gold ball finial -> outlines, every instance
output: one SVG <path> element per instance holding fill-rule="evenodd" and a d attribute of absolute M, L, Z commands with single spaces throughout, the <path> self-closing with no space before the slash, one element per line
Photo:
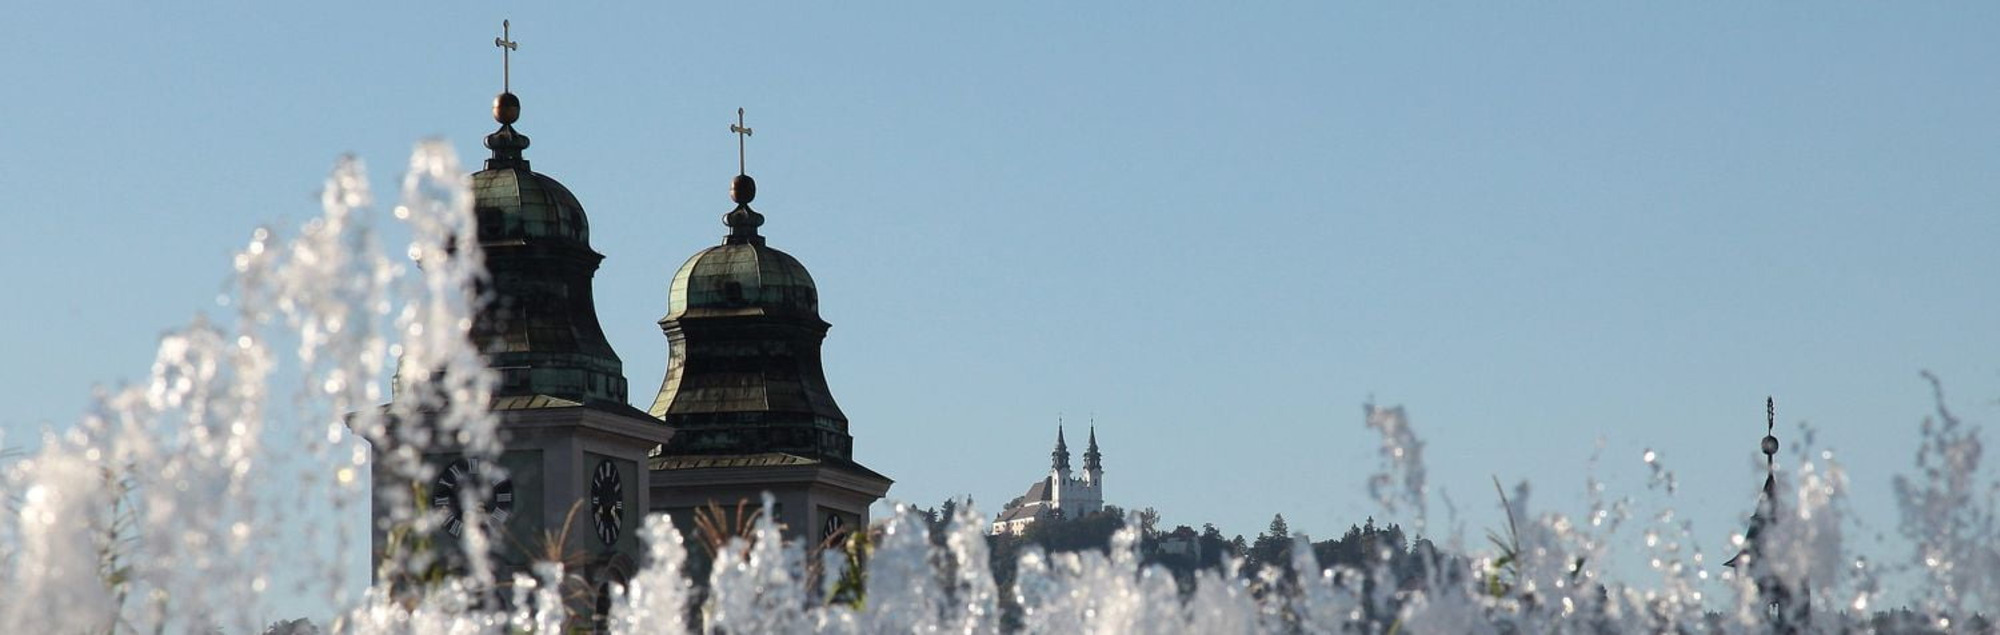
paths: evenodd
<path fill-rule="evenodd" d="M 504 125 L 510 125 L 519 120 L 521 108 L 520 101 L 517 96 L 510 92 L 504 92 L 495 97 L 493 108 L 493 115 L 496 121 Z"/>

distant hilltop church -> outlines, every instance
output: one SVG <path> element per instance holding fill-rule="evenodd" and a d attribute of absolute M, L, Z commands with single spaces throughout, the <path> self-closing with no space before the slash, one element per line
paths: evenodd
<path fill-rule="evenodd" d="M 1046 519 L 1073 519 L 1104 510 L 1102 457 L 1094 431 L 1094 424 L 1090 429 L 1088 446 L 1084 454 L 1083 472 L 1080 477 L 1072 476 L 1070 455 L 1060 423 L 1055 447 L 1051 454 L 1051 470 L 1047 475 L 1032 484 L 1025 494 L 1007 503 L 992 525 L 990 534 L 999 535 L 1021 535 L 1036 523 Z"/>
<path fill-rule="evenodd" d="M 600 595 L 636 572 L 645 549 L 634 531 L 648 512 L 666 512 L 684 533 L 693 533 L 698 509 L 775 496 L 772 514 L 787 537 L 817 543 L 867 525 L 869 507 L 886 493 L 893 481 L 855 461 L 848 419 L 836 403 L 821 364 L 821 345 L 830 325 L 820 318 L 816 284 L 799 260 L 766 244 L 763 215 L 751 208 L 757 185 L 740 164 L 731 186 L 733 209 L 722 216 L 728 231 L 720 244 L 695 253 L 669 279 L 666 315 L 657 321 L 668 343 L 668 367 L 648 411 L 631 406 L 621 360 L 607 341 L 594 306 L 593 276 L 604 256 L 590 247 L 590 222 L 578 198 L 556 179 L 530 169 L 528 137 L 515 130 L 522 103 L 509 89 L 495 99 L 494 116 L 501 127 L 484 140 L 492 155 L 471 179 L 478 235 L 489 275 L 480 289 L 487 299 L 475 317 L 470 335 L 498 380 L 491 403 L 501 444 L 500 455 L 484 462 L 447 440 L 416 448 L 376 447 L 373 546 L 378 563 L 397 549 L 408 528 L 395 526 L 393 510 L 415 492 L 417 505 L 443 517 L 440 532 L 458 536 L 469 520 L 459 507 L 475 503 L 483 510 L 501 577 L 527 570 L 532 559 L 558 550 Z M 389 451 L 415 451 L 437 474 L 430 482 L 399 484 L 380 458 Z M 473 481 L 489 485 L 484 501 L 464 501 L 461 493 Z M 395 426 L 424 426 L 442 413 L 424 411 L 423 420 L 390 422 Z M 739 154 L 749 131 L 738 111 Z M 510 52 L 516 44 L 503 36 L 495 43 Z"/>

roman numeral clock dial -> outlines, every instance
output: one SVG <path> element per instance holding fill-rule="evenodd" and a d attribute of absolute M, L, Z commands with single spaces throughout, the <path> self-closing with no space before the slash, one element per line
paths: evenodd
<path fill-rule="evenodd" d="M 462 536 L 465 523 L 460 492 L 477 477 L 487 473 L 485 462 L 471 459 L 460 459 L 448 465 L 439 475 L 433 487 L 431 504 L 433 508 L 445 512 L 445 529 L 452 537 Z M 491 489 L 486 498 L 480 505 L 486 519 L 487 530 L 491 531 L 502 526 L 511 515 L 514 501 L 514 490 L 510 479 L 503 478 L 491 484 Z"/>
<path fill-rule="evenodd" d="M 611 460 L 601 460 L 594 471 L 590 491 L 592 517 L 598 537 L 608 546 L 613 545 L 620 536 L 624 507 L 621 480 L 615 465 Z"/>

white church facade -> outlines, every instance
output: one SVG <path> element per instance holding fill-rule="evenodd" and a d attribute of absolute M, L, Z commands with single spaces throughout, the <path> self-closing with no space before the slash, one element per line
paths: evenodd
<path fill-rule="evenodd" d="M 1060 424 L 1055 448 L 1051 455 L 1052 462 L 1050 472 L 1030 486 L 1025 494 L 1009 502 L 992 524 L 990 533 L 996 535 L 1021 535 L 1036 523 L 1046 519 L 1073 519 L 1104 510 L 1102 457 L 1092 426 L 1081 475 L 1074 475 L 1071 469 L 1070 456 Z"/>

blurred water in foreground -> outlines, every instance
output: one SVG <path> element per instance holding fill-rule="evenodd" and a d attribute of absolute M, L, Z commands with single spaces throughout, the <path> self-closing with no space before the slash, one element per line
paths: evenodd
<path fill-rule="evenodd" d="M 352 562 L 369 556 L 322 517 L 366 515 L 369 460 L 400 476 L 427 478 L 416 451 L 435 435 L 450 434 L 476 453 L 497 450 L 487 404 L 492 380 L 466 336 L 474 303 L 468 292 L 481 269 L 464 174 L 445 143 L 418 146 L 392 212 L 412 239 L 403 249 L 385 249 L 362 211 L 373 205 L 360 164 L 344 160 L 326 183 L 322 213 L 288 241 L 260 228 L 236 259 L 231 320 L 196 322 L 165 337 L 146 381 L 104 394 L 83 422 L 42 440 L 33 455 L 8 457 L 0 481 L 6 512 L 0 533 L 0 633 L 260 632 L 271 596 L 321 596 L 344 612 L 321 628 L 342 633 L 553 633 L 591 624 L 563 600 L 571 581 L 553 562 L 509 581 L 475 558 L 463 576 L 346 595 Z M 1307 632 L 1461 633 L 1869 631 L 1883 601 L 1885 572 L 1896 572 L 1896 598 L 1917 598 L 1908 619 L 1880 630 L 1965 630 L 1974 614 L 2000 605 L 2000 543 L 1993 483 L 1981 478 L 1978 432 L 1941 407 L 1923 428 L 1923 447 L 1912 473 L 1895 477 L 1901 531 L 1917 548 L 1906 560 L 1878 564 L 1853 554 L 1845 541 L 1847 476 L 1831 454 L 1798 443 L 1778 471 L 1774 518 L 1758 535 L 1749 574 L 1714 573 L 1731 554 L 1705 554 L 1670 507 L 1640 513 L 1593 481 L 1588 511 L 1580 518 L 1533 509 L 1525 483 L 1504 494 L 1511 520 L 1486 547 L 1430 564 L 1421 579 L 1396 584 L 1385 570 L 1322 570 L 1308 548 L 1295 548 L 1291 569 L 1200 571 L 1187 589 L 1165 570 L 1143 565 L 1136 521 L 1115 536 L 1109 553 L 1024 554 L 1012 589 L 998 589 L 989 567 L 984 517 L 962 505 L 940 538 L 920 516 L 903 509 L 872 527 L 864 577 L 841 552 L 782 543 L 768 519 L 724 544 L 701 585 L 683 573 L 691 540 L 654 518 L 642 530 L 651 558 L 626 588 L 613 590 L 603 627 L 617 633 L 679 633 L 695 627 L 712 632 L 1204 633 Z M 1364 485 L 1384 511 L 1423 524 L 1430 506 L 1420 439 L 1400 409 L 1369 407 L 1364 423 L 1382 437 L 1382 469 Z M 1603 565 L 1613 545 L 1628 551 L 1637 540 L 1647 558 L 1647 580 L 1616 579 Z M 380 578 L 407 580 L 433 563 L 420 550 L 381 564 Z M 436 521 L 402 499 L 396 520 L 437 537 Z M 1672 492 L 1674 475 L 1648 452 L 1654 488 Z M 442 413 L 428 429 L 384 424 L 420 412 Z M 468 522 L 467 552 L 483 553 L 482 523 Z"/>

